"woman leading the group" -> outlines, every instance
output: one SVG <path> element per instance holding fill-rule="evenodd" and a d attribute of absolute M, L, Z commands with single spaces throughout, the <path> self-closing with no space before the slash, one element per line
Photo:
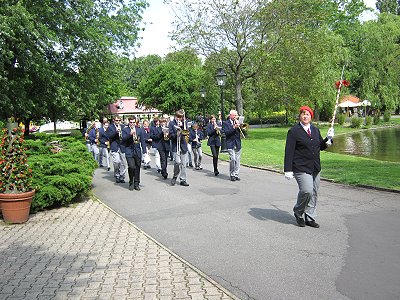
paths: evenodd
<path fill-rule="evenodd" d="M 297 224 L 301 227 L 310 226 L 318 229 L 319 225 L 315 220 L 316 216 L 316 204 L 317 202 L 321 168 L 320 159 L 320 151 L 327 148 L 329 139 L 331 141 L 334 135 L 333 127 L 328 130 L 327 138 L 323 139 L 318 128 L 311 124 L 312 119 L 314 114 L 312 109 L 306 105 L 299 108 L 299 122 L 288 131 L 285 150 L 284 167 L 285 177 L 289 180 L 294 177 L 297 182 L 299 190 L 297 197 L 297 201 L 293 209 Z"/>

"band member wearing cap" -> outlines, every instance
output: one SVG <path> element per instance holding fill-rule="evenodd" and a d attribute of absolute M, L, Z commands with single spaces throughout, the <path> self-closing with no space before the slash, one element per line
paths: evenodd
<path fill-rule="evenodd" d="M 151 131 L 150 135 L 152 139 L 152 146 L 155 151 L 155 163 L 158 171 L 159 171 L 165 180 L 168 176 L 167 169 L 167 157 L 169 150 L 170 146 L 169 135 L 169 129 L 167 126 L 167 119 L 163 118 L 159 119 L 155 117 L 154 122 L 155 126 L 151 127 Z"/>
<path fill-rule="evenodd" d="M 184 119 L 184 110 L 178 110 L 175 114 L 174 120 L 170 121 L 169 126 L 169 132 L 171 143 L 171 151 L 173 156 L 174 164 L 174 168 L 173 177 L 171 181 L 171 185 L 175 186 L 178 175 L 180 178 L 180 185 L 185 186 L 189 186 L 186 180 L 186 167 L 188 160 L 188 149 L 187 145 L 188 143 L 186 138 L 188 133 L 187 130 L 187 125 Z"/>
<path fill-rule="evenodd" d="M 223 132 L 225 133 L 226 137 L 227 148 L 230 159 L 229 169 L 230 173 L 230 181 L 238 181 L 240 180 L 239 176 L 240 166 L 241 146 L 241 142 L 240 125 L 237 119 L 238 115 L 236 110 L 231 110 L 229 116 L 227 120 L 223 122 Z"/>
<path fill-rule="evenodd" d="M 140 191 L 140 174 L 142 155 L 146 153 L 147 151 L 144 132 L 143 128 L 136 127 L 136 122 L 135 118 L 129 118 L 129 125 L 123 128 L 122 135 L 122 140 L 125 145 L 125 156 L 128 164 L 129 186 L 129 190 L 135 190 Z"/>
<path fill-rule="evenodd" d="M 289 180 L 294 177 L 296 179 L 299 189 L 297 197 L 297 201 L 293 209 L 297 224 L 301 227 L 310 226 L 318 229 L 319 224 L 315 222 L 316 215 L 316 208 L 320 178 L 321 165 L 320 162 L 320 151 L 326 149 L 328 140 L 332 140 L 334 133 L 333 128 L 329 129 L 327 137 L 323 139 L 318 128 L 312 125 L 311 122 L 314 114 L 312 109 L 306 105 L 299 108 L 299 123 L 294 126 L 288 131 L 285 150 L 284 167 L 285 177 Z"/>
<path fill-rule="evenodd" d="M 210 147 L 212 155 L 213 161 L 214 176 L 218 176 L 219 173 L 218 168 L 218 160 L 221 143 L 221 134 L 222 126 L 221 121 L 217 122 L 216 117 L 213 115 L 210 116 L 210 121 L 207 126 L 206 129 L 208 137 L 207 145 Z"/>
<path fill-rule="evenodd" d="M 111 157 L 112 157 L 114 172 L 114 176 L 117 183 L 125 183 L 124 177 L 125 179 L 126 166 L 124 156 L 124 151 L 123 153 L 125 147 L 122 143 L 122 132 L 123 126 L 121 123 L 121 119 L 118 115 L 113 117 L 113 122 L 108 128 L 106 132 L 108 138 L 110 143 Z"/>

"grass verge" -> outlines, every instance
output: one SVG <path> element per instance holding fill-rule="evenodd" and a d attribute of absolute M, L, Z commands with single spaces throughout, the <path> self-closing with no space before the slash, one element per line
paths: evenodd
<path fill-rule="evenodd" d="M 322 177 L 335 182 L 363 186 L 371 186 L 386 189 L 400 191 L 400 163 L 394 162 L 388 162 L 355 156 L 321 151 Z M 287 132 L 290 127 L 272 127 L 270 128 L 252 128 L 249 132 L 248 138 L 242 141 L 243 150 L 242 151 L 241 163 L 251 166 L 283 172 L 284 151 Z M 335 135 L 362 130 L 348 127 L 335 127 Z M 326 133 L 329 126 L 320 124 L 319 127 L 323 137 Z M 222 153 L 219 158 L 225 161 L 229 159 L 228 154 Z M 204 141 L 203 151 L 208 154 L 211 152 Z M 397 122 L 392 122 L 389 124 L 383 124 L 379 126 L 397 126 Z"/>

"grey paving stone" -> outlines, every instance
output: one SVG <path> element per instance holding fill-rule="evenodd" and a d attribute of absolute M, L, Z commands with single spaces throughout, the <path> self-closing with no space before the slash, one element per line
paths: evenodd
<path fill-rule="evenodd" d="M 0 220 L 0 233 L 2 240 L 0 247 L 0 254 L 7 254 L 6 258 L 0 261 L 0 299 L 25 299 L 29 293 L 29 299 L 208 299 L 204 297 L 219 297 L 223 299 L 232 299 L 206 278 L 171 254 L 125 220 L 111 211 L 100 202 L 89 200 L 73 206 L 36 213 L 26 224 L 2 226 Z"/>

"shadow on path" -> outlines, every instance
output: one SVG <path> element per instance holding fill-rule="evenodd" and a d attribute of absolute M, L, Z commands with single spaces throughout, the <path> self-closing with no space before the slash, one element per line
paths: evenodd
<path fill-rule="evenodd" d="M 295 224 L 295 222 L 294 218 L 291 214 L 286 211 L 281 210 L 277 209 L 272 209 L 254 208 L 250 208 L 249 214 L 253 217 L 259 220 L 265 221 L 266 220 L 271 220 L 285 224 Z"/>

